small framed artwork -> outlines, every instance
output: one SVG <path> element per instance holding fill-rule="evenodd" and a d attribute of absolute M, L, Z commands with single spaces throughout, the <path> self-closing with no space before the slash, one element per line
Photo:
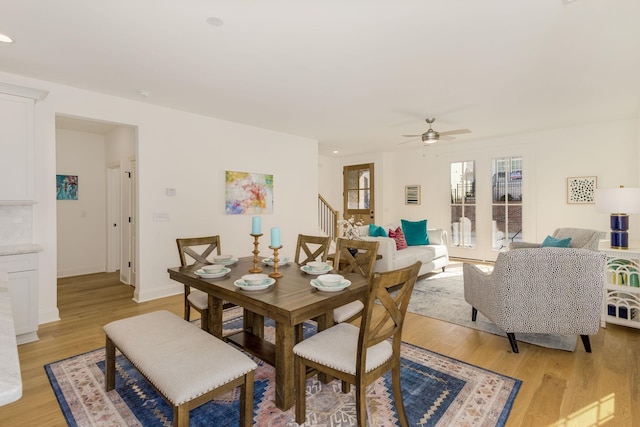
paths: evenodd
<path fill-rule="evenodd" d="M 406 185 L 405 188 L 405 204 L 410 205 L 420 205 L 420 185 Z"/>
<path fill-rule="evenodd" d="M 78 200 L 78 176 L 74 175 L 56 175 L 56 200 Z"/>
<path fill-rule="evenodd" d="M 597 187 L 597 176 L 588 176 L 584 177 L 567 177 L 567 204 L 595 204 L 595 190 Z"/>

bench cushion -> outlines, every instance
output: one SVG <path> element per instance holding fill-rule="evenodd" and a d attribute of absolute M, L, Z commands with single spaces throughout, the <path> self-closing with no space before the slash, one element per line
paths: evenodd
<path fill-rule="evenodd" d="M 173 404 L 178 406 L 246 374 L 257 367 L 256 363 L 243 353 L 224 342 L 168 311 L 157 311 L 112 322 L 103 327 L 106 334 L 113 343 L 148 380 Z"/>

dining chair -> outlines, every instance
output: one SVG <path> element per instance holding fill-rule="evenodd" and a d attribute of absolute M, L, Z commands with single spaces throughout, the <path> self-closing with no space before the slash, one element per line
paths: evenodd
<path fill-rule="evenodd" d="M 371 277 L 376 259 L 379 246 L 379 241 L 369 241 L 352 239 L 338 238 L 336 245 L 336 252 L 334 260 L 334 269 L 338 274 L 353 273 L 359 274 L 368 279 Z M 335 323 L 349 322 L 358 317 L 362 312 L 364 305 L 361 301 L 357 300 L 334 309 L 333 318 Z"/>
<path fill-rule="evenodd" d="M 322 261 L 326 261 L 331 241 L 331 237 L 319 236 L 315 236 L 299 234 L 298 236 L 294 260 L 299 266 L 305 265 L 309 262 L 318 260 Z"/>
<path fill-rule="evenodd" d="M 401 335 L 409 300 L 422 263 L 418 262 L 406 268 L 380 273 L 374 273 L 371 277 L 360 327 L 347 323 L 341 323 L 318 333 L 296 344 L 293 349 L 294 355 L 296 390 L 296 407 L 295 411 L 296 423 L 303 424 L 306 418 L 306 391 L 307 367 L 311 368 L 310 375 L 321 372 L 340 379 L 343 384 L 343 391 L 349 391 L 350 384 L 355 385 L 355 392 L 357 425 L 366 426 L 366 387 L 389 370 L 392 372 L 392 388 L 399 420 L 403 427 L 408 425 L 401 392 L 400 365 Z"/>
<path fill-rule="evenodd" d="M 177 238 L 176 240 L 180 257 L 181 267 L 192 265 L 205 265 L 213 263 L 210 257 L 221 254 L 220 235 L 213 236 L 188 238 Z M 208 297 L 207 293 L 196 289 L 192 289 L 188 286 L 184 284 L 184 319 L 189 321 L 191 307 L 201 314 L 201 328 L 209 333 L 208 319 L 209 315 L 208 310 Z"/>

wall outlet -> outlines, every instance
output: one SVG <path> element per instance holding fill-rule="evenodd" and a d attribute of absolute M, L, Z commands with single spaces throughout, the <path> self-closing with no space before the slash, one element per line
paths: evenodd
<path fill-rule="evenodd" d="M 152 216 L 154 222 L 165 222 L 170 220 L 169 214 L 167 213 L 153 213 Z"/>

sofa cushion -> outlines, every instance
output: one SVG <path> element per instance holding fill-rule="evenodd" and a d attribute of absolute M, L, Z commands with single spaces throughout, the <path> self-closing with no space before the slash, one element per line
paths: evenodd
<path fill-rule="evenodd" d="M 408 246 L 429 245 L 429 238 L 427 232 L 427 220 L 415 221 L 410 221 L 402 219 L 401 221 L 402 227 Z"/>
<path fill-rule="evenodd" d="M 394 239 L 396 243 L 396 249 L 399 250 L 406 249 L 408 246 L 403 232 L 401 228 L 399 227 L 398 227 L 394 230 L 389 229 L 389 237 Z"/>
<path fill-rule="evenodd" d="M 369 224 L 368 235 L 372 237 L 388 237 L 387 232 L 380 226 L 373 224 Z"/>
<path fill-rule="evenodd" d="M 570 237 L 563 239 L 558 239 L 551 236 L 547 236 L 544 240 L 540 246 L 541 247 L 553 247 L 568 248 L 570 245 L 572 238 Z"/>

